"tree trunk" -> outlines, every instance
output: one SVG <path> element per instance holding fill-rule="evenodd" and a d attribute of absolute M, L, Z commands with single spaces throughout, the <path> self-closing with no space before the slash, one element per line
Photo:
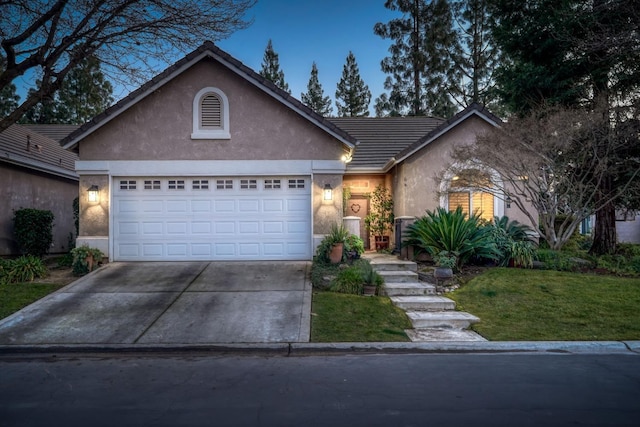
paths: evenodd
<path fill-rule="evenodd" d="M 615 206 L 613 202 L 609 202 L 601 209 L 596 212 L 596 218 L 593 233 L 593 243 L 589 253 L 593 255 L 602 255 L 615 253 L 617 244 L 617 237 L 615 215 Z M 601 197 L 607 197 L 611 192 L 612 178 L 608 177 L 602 181 L 601 187 L 610 187 L 601 189 Z"/>

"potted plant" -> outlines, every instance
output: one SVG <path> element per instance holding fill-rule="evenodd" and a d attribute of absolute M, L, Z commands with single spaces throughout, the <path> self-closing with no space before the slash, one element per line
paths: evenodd
<path fill-rule="evenodd" d="M 358 236 L 351 233 L 347 238 L 344 243 L 345 243 L 344 249 L 347 256 L 350 261 L 353 261 L 359 259 L 361 255 L 365 251 L 364 244 L 363 240 Z"/>
<path fill-rule="evenodd" d="M 71 250 L 71 254 L 73 255 L 73 261 L 72 265 L 73 269 L 73 274 L 77 276 L 81 276 L 89 273 L 95 269 L 99 264 L 101 262 L 104 255 L 98 248 L 91 248 L 84 244 L 83 246 L 77 247 Z"/>
<path fill-rule="evenodd" d="M 363 295 L 368 296 L 373 296 L 377 294 L 380 286 L 384 283 L 382 276 L 376 272 L 370 264 L 370 263 L 365 261 L 360 267 L 363 284 Z"/>
<path fill-rule="evenodd" d="M 449 279 L 453 277 L 453 269 L 456 268 L 458 258 L 455 252 L 447 251 L 442 251 L 435 257 L 436 267 L 434 270 L 434 277 L 438 280 L 442 279 L 443 280 Z"/>
<path fill-rule="evenodd" d="M 394 222 L 393 205 L 393 200 L 388 189 L 382 185 L 378 185 L 373 192 L 368 194 L 371 201 L 371 211 L 366 216 L 364 220 L 366 229 L 375 237 L 375 246 L 376 250 L 381 250 L 389 248 L 389 235 L 385 233 L 392 231 Z"/>
<path fill-rule="evenodd" d="M 329 255 L 330 262 L 334 264 L 340 263 L 342 261 L 344 252 L 344 244 L 349 236 L 349 231 L 345 227 L 341 225 L 333 224 L 330 233 L 326 237 L 331 248 Z"/>

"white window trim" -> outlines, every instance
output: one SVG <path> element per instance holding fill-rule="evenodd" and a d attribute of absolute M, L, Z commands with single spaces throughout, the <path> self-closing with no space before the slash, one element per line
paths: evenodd
<path fill-rule="evenodd" d="M 448 211 L 449 209 L 449 198 L 448 194 L 451 190 L 451 183 L 455 174 L 454 170 L 460 170 L 464 169 L 459 164 L 455 164 L 454 167 L 446 171 L 442 180 L 440 183 L 440 193 L 439 202 L 440 206 Z M 505 215 L 505 198 L 504 193 L 500 191 L 493 194 L 494 204 L 494 216 L 501 217 Z M 493 170 L 485 169 L 485 170 L 490 176 L 493 183 L 500 182 L 499 174 Z M 473 192 L 480 192 L 479 190 L 475 189 L 461 187 L 454 189 L 463 192 L 470 192 L 470 206 L 472 209 L 472 204 L 471 200 Z"/>
<path fill-rule="evenodd" d="M 224 93 L 219 89 L 214 87 L 207 87 L 200 90 L 195 96 L 193 102 L 193 131 L 191 135 L 191 139 L 230 139 L 231 137 L 229 131 L 229 104 L 228 99 Z M 204 96 L 213 92 L 217 96 L 218 96 L 222 104 L 222 129 L 200 129 L 201 102 Z"/>

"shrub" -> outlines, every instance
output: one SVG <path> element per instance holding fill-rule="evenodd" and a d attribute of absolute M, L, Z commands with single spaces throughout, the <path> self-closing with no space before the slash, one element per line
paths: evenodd
<path fill-rule="evenodd" d="M 586 267 L 590 268 L 595 265 L 595 261 L 586 254 L 581 254 L 579 258 L 576 253 L 564 251 L 556 251 L 549 249 L 538 249 L 536 252 L 535 258 L 544 264 L 544 269 L 562 271 L 578 272 Z"/>
<path fill-rule="evenodd" d="M 3 261 L 3 277 L 2 281 L 6 283 L 15 283 L 32 281 L 37 278 L 45 277 L 47 273 L 47 269 L 40 258 L 31 255 L 23 256 L 11 261 Z"/>
<path fill-rule="evenodd" d="M 330 253 L 334 245 L 338 243 L 345 243 L 349 236 L 349 232 L 343 225 L 333 224 L 330 233 L 325 236 L 325 237 L 318 246 L 316 250 L 316 261 L 323 263 L 330 263 Z M 347 244 L 343 248 L 343 259 L 345 259 Z"/>
<path fill-rule="evenodd" d="M 53 225 L 54 215 L 51 211 L 34 209 L 21 209 L 14 212 L 14 228 L 17 242 L 22 252 L 26 255 L 41 257 L 47 253 L 53 241 L 53 235 L 52 231 Z"/>
<path fill-rule="evenodd" d="M 354 258 L 358 258 L 361 254 L 365 252 L 364 243 L 362 239 L 358 236 L 352 234 L 347 237 L 345 241 L 345 246 L 344 250 L 350 257 Z M 352 256 L 353 253 L 356 256 Z"/>
<path fill-rule="evenodd" d="M 87 274 L 97 268 L 104 255 L 99 249 L 93 248 L 83 245 L 83 246 L 74 248 L 71 252 L 73 256 L 72 271 L 74 275 L 79 276 Z M 93 259 L 93 263 L 90 263 L 89 259 Z"/>
<path fill-rule="evenodd" d="M 416 254 L 425 252 L 434 257 L 443 252 L 457 254 L 458 262 L 458 268 L 467 263 L 474 257 L 496 260 L 500 258 L 500 253 L 492 239 L 489 233 L 489 228 L 480 226 L 480 219 L 478 215 L 473 215 L 468 218 L 459 206 L 455 211 L 451 212 L 439 207 L 435 212 L 427 211 L 425 216 L 418 219 L 406 228 L 404 246 L 414 246 Z"/>
<path fill-rule="evenodd" d="M 534 233 L 532 228 L 517 221 L 510 221 L 506 215 L 502 217 L 494 217 L 494 222 L 486 226 L 495 244 L 501 255 L 497 262 L 501 266 L 507 266 L 512 259 L 516 265 L 529 267 L 532 266 L 535 255 L 535 246 L 530 239 L 530 235 Z"/>
<path fill-rule="evenodd" d="M 341 270 L 329 289 L 334 292 L 360 295 L 363 291 L 363 281 L 361 269 L 356 266 L 352 266 L 345 269 Z"/>

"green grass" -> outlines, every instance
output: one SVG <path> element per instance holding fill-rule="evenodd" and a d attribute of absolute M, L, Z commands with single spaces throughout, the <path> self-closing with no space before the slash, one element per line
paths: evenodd
<path fill-rule="evenodd" d="M 63 287 L 63 284 L 37 283 L 25 283 L 0 284 L 0 319 L 4 318 L 45 296 Z"/>
<path fill-rule="evenodd" d="M 635 340 L 640 339 L 640 279 L 551 271 L 494 268 L 473 279 L 455 292 L 446 295 L 456 301 L 458 309 L 472 313 L 482 319 L 479 324 L 474 325 L 473 329 L 489 340 Z"/>
<path fill-rule="evenodd" d="M 372 342 L 409 341 L 403 330 L 413 327 L 403 311 L 393 305 L 387 297 L 367 297 L 329 292 L 322 292 L 314 291 L 312 307 L 311 332 L 311 342 Z"/>

